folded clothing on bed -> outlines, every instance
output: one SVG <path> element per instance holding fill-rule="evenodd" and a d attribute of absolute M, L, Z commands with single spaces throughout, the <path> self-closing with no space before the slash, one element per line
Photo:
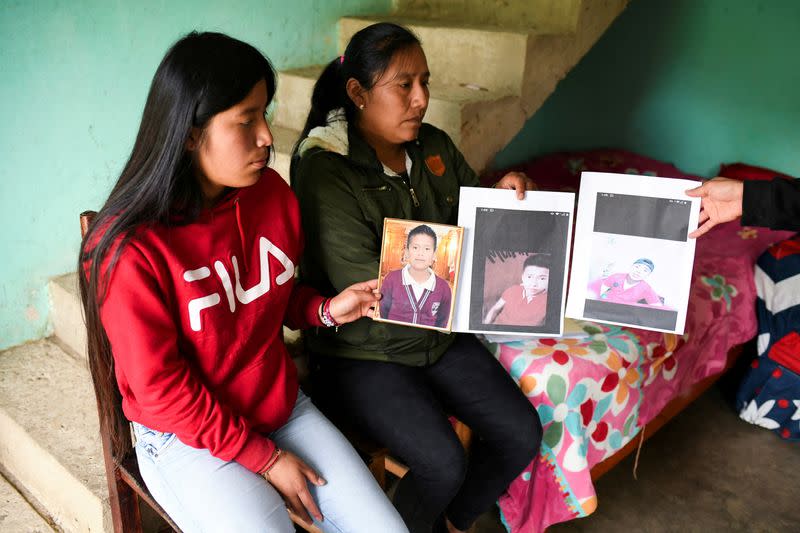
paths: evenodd
<path fill-rule="evenodd" d="M 753 362 L 738 391 L 737 402 L 741 418 L 748 422 L 773 430 L 783 438 L 791 440 L 800 440 L 800 236 L 796 235 L 772 246 L 759 257 L 755 272 L 755 281 L 758 293 L 757 305 L 758 331 L 758 356 Z"/>

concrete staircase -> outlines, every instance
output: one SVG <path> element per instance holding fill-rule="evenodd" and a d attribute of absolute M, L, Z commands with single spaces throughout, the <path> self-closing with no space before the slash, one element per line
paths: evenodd
<path fill-rule="evenodd" d="M 95 399 L 85 353 L 85 336 L 75 273 L 53 279 L 49 285 L 55 336 L 0 352 L 0 464 L 10 480 L 62 531 L 111 531 L 108 520 L 107 491 Z"/>
<path fill-rule="evenodd" d="M 0 477 L 0 531 L 7 533 L 53 533 L 53 529 L 33 508 L 14 487 L 11 483 L 4 478 Z"/>
<path fill-rule="evenodd" d="M 340 20 L 340 51 L 354 32 L 378 20 L 392 20 L 408 26 L 422 39 L 432 73 L 431 100 L 426 120 L 448 132 L 476 170 L 484 169 L 494 156 L 517 132 L 626 5 L 627 0 L 398 0 L 394 16 L 346 18 Z M 75 273 L 52 279 L 50 288 L 54 336 L 0 352 L 0 471 L 60 531 L 111 531 L 97 415 L 85 350 L 86 343 Z M 275 168 L 288 180 L 289 155 L 307 116 L 311 92 L 322 66 L 281 71 L 273 127 L 276 151 Z M 6 531 L 5 502 L 16 499 L 0 491 L 5 506 L 0 511 L 0 530 Z M 48 530 L 33 517 L 23 531 Z"/>
<path fill-rule="evenodd" d="M 339 20 L 339 50 L 343 51 L 351 36 L 363 27 L 379 21 L 392 21 L 410 28 L 422 40 L 431 72 L 430 103 L 425 121 L 443 129 L 449 134 L 475 171 L 482 171 L 490 165 L 493 158 L 518 132 L 554 90 L 557 84 L 585 54 L 626 6 L 627 0 L 400 0 L 393 15 L 376 17 L 345 17 Z M 324 66 L 318 65 L 280 72 L 273 125 L 276 151 L 275 169 L 288 180 L 289 156 L 307 118 L 313 86 Z"/>

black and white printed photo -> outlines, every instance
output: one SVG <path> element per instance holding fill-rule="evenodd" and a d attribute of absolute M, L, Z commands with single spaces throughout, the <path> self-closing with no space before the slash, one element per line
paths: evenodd
<path fill-rule="evenodd" d="M 561 326 L 561 303 L 563 299 L 564 270 L 567 236 L 571 219 L 568 212 L 544 211 L 525 211 L 478 207 L 475 213 L 475 223 L 473 247 L 470 313 L 470 330 L 558 334 Z"/>

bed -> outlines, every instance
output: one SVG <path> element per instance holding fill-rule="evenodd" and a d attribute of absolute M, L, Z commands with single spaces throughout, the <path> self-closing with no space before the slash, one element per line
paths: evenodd
<path fill-rule="evenodd" d="M 586 335 L 578 338 L 521 340 L 487 345 L 539 412 L 545 431 L 539 457 L 514 480 L 499 502 L 502 519 L 511 533 L 532 533 L 544 530 L 547 526 L 592 514 L 598 505 L 593 482 L 639 445 L 644 435 L 649 436 L 709 387 L 738 357 L 742 344 L 754 337 L 757 331 L 753 266 L 761 251 L 792 234 L 731 224 L 716 227 L 698 242 L 685 332 L 682 336 L 578 320 L 578 324 Z M 577 190 L 581 171 L 605 171 L 696 179 L 671 165 L 621 151 L 603 150 L 574 154 L 554 154 L 508 170 L 522 170 L 536 180 L 542 190 Z M 487 183 L 497 179 L 499 173 L 486 177 Z"/>

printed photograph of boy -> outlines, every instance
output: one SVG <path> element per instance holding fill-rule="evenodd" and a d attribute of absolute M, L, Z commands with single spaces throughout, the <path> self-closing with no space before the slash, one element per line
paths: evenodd
<path fill-rule="evenodd" d="M 653 271 L 655 267 L 654 262 L 648 258 L 637 258 L 626 272 L 617 272 L 597 279 L 589 283 L 587 297 L 606 301 L 611 303 L 632 304 L 663 305 L 664 299 L 645 281 Z"/>
<path fill-rule="evenodd" d="M 504 290 L 499 298 L 489 300 L 485 299 L 486 305 L 492 305 L 484 315 L 484 324 L 490 324 L 520 326 L 540 326 L 544 323 L 547 312 L 548 289 L 551 267 L 549 257 L 544 254 L 531 254 L 526 257 L 522 255 L 523 260 L 521 267 L 517 272 L 517 282 L 509 286 Z M 487 264 L 486 272 L 488 277 L 492 270 L 491 266 Z M 490 283 L 486 283 L 485 287 L 491 287 Z"/>
<path fill-rule="evenodd" d="M 610 303 L 641 306 L 664 309 L 674 308 L 678 285 L 674 270 L 669 266 L 684 253 L 679 242 L 634 236 L 600 233 L 593 233 L 592 238 L 592 249 L 585 298 Z"/>
<path fill-rule="evenodd" d="M 469 330 L 474 332 L 531 335 L 559 335 L 562 325 L 565 270 L 570 222 L 569 212 L 535 211 L 477 207 L 475 211 L 475 226 L 471 237 L 473 241 L 469 305 L 465 310 L 469 317 Z"/>
<path fill-rule="evenodd" d="M 592 234 L 592 248 L 589 271 L 585 282 L 583 316 L 590 319 L 597 319 L 619 324 L 654 328 L 669 331 L 674 329 L 678 316 L 676 304 L 679 300 L 679 287 L 678 270 L 672 267 L 685 251 L 683 242 L 636 236 L 600 233 Z"/>
<path fill-rule="evenodd" d="M 450 328 L 454 283 L 460 250 L 460 228 L 431 224 L 422 224 L 412 221 L 387 220 L 385 224 L 380 283 L 381 298 L 378 318 L 417 326 L 444 329 Z"/>

